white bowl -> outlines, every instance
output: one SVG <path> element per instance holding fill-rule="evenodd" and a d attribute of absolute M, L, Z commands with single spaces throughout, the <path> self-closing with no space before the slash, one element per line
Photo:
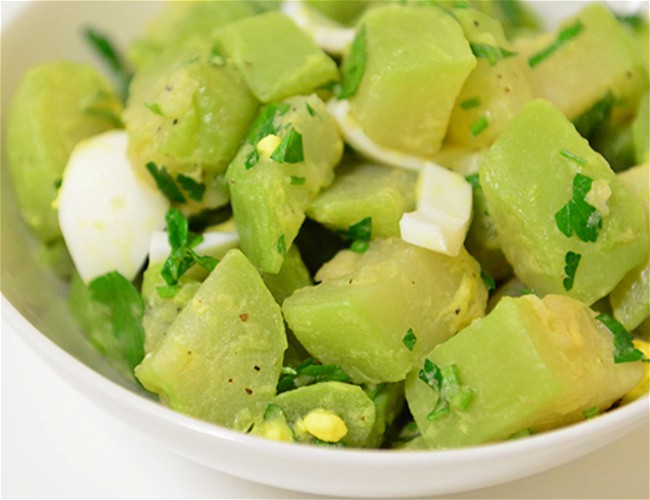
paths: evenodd
<path fill-rule="evenodd" d="M 458 450 L 409 452 L 366 450 L 344 450 L 277 443 L 238 433 L 173 412 L 145 396 L 137 387 L 122 380 L 89 345 L 67 312 L 64 285 L 38 264 L 26 249 L 34 245 L 31 236 L 17 216 L 3 149 L 2 176 L 2 325 L 18 333 L 50 367 L 87 398 L 117 418 L 181 455 L 206 466 L 242 478 L 273 486 L 321 495 L 398 497 L 447 494 L 485 487 L 521 478 L 565 464 L 612 442 L 648 423 L 650 399 L 646 398 L 586 422 L 521 440 Z M 17 82 L 26 69 L 39 62 L 60 58 L 91 61 L 92 55 L 80 39 L 78 27 L 90 23 L 111 33 L 123 46 L 159 7 L 153 2 L 39 2 L 17 12 L 3 8 L 2 46 L 2 107 L 4 111 Z M 33 33 L 38 33 L 38 43 L 34 43 Z"/>

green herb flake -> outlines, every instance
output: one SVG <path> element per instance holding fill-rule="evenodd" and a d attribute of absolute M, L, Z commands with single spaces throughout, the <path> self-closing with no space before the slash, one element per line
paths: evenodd
<path fill-rule="evenodd" d="M 466 181 L 475 189 L 479 189 L 481 188 L 480 183 L 480 178 L 478 173 L 474 173 L 465 177 Z"/>
<path fill-rule="evenodd" d="M 204 183 L 198 182 L 192 178 L 183 174 L 178 174 L 176 179 L 179 185 L 187 192 L 190 199 L 200 202 L 203 198 L 205 191 L 206 187 Z"/>
<path fill-rule="evenodd" d="M 480 275 L 486 286 L 488 290 L 489 291 L 494 290 L 496 287 L 496 283 L 493 277 L 483 270 L 481 270 Z"/>
<path fill-rule="evenodd" d="M 472 136 L 472 137 L 476 137 L 481 133 L 489 126 L 489 122 L 486 116 L 482 114 L 482 116 L 469 126 L 469 130 Z"/>
<path fill-rule="evenodd" d="M 276 249 L 279 254 L 283 256 L 286 254 L 286 243 L 285 236 L 283 233 L 279 238 L 276 244 Z"/>
<path fill-rule="evenodd" d="M 423 367 L 418 373 L 418 378 L 425 383 L 437 393 L 437 399 L 433 409 L 427 416 L 428 420 L 433 421 L 437 420 L 449 414 L 452 408 L 463 411 L 468 409 L 475 396 L 475 390 L 468 386 L 462 384 L 459 372 L 457 365 L 453 364 L 441 369 L 427 358 L 424 362 Z"/>
<path fill-rule="evenodd" d="M 574 38 L 583 31 L 584 26 L 579 19 L 576 22 L 560 30 L 555 40 L 549 45 L 540 51 L 531 56 L 528 61 L 529 66 L 533 68 L 545 60 L 560 48 L 566 43 Z"/>
<path fill-rule="evenodd" d="M 157 103 L 144 103 L 144 106 L 153 113 L 160 116 L 163 116 L 163 113 L 160 107 Z"/>
<path fill-rule="evenodd" d="M 594 406 L 586 409 L 583 412 L 585 419 L 591 419 L 599 415 L 600 411 L 598 407 Z"/>
<path fill-rule="evenodd" d="M 125 63 L 125 59 L 118 51 L 111 40 L 105 35 L 90 27 L 86 27 L 83 31 L 84 36 L 92 47 L 107 65 L 113 74 L 118 85 L 119 94 L 122 102 L 125 102 L 128 95 L 128 88 L 133 75 Z"/>
<path fill-rule="evenodd" d="M 170 201 L 180 203 L 185 203 L 186 199 L 182 193 L 171 175 L 167 171 L 165 166 L 158 167 L 154 162 L 148 162 L 146 165 L 146 169 L 151 175 L 155 181 L 159 189 Z"/>
<path fill-rule="evenodd" d="M 638 32 L 642 31 L 647 21 L 645 21 L 644 17 L 639 14 L 615 14 L 616 19 L 623 25 L 630 27 L 634 31 Z"/>
<path fill-rule="evenodd" d="M 406 346 L 409 351 L 413 351 L 414 348 L 417 342 L 417 338 L 413 330 L 414 329 L 409 328 L 402 340 L 403 344 Z"/>
<path fill-rule="evenodd" d="M 560 152 L 560 156 L 561 156 L 578 165 L 582 167 L 586 166 L 587 164 L 587 160 L 564 149 L 563 148 Z"/>
<path fill-rule="evenodd" d="M 460 107 L 465 110 L 475 108 L 481 105 L 481 101 L 480 97 L 476 96 L 476 97 L 469 98 L 464 100 L 460 102 Z"/>
<path fill-rule="evenodd" d="M 292 164 L 304 161 L 303 142 L 302 135 L 292 127 L 291 127 L 281 142 L 273 152 L 270 157 L 273 160 L 280 163 L 288 163 Z"/>
<path fill-rule="evenodd" d="M 276 119 L 284 115 L 290 109 L 290 105 L 285 103 L 271 103 L 273 104 L 268 104 L 262 108 L 252 125 L 248 135 L 248 140 L 249 144 L 256 145 L 260 140 L 268 135 L 277 135 L 278 131 L 275 124 Z"/>
<path fill-rule="evenodd" d="M 296 186 L 304 185 L 306 181 L 305 177 L 295 176 L 292 175 L 290 178 L 290 184 Z"/>
<path fill-rule="evenodd" d="M 308 358 L 295 368 L 289 367 L 283 367 L 277 387 L 277 394 L 316 383 L 329 381 L 350 382 L 351 378 L 346 372 L 336 365 L 327 365 L 317 364 L 312 358 Z"/>
<path fill-rule="evenodd" d="M 257 149 L 253 149 L 246 157 L 244 165 L 246 169 L 249 169 L 255 166 L 259 161 L 259 153 Z"/>
<path fill-rule="evenodd" d="M 315 110 L 311 107 L 309 103 L 305 103 L 306 108 L 310 116 L 314 117 L 318 115 L 317 114 Z"/>
<path fill-rule="evenodd" d="M 644 356 L 643 352 L 636 348 L 633 343 L 634 338 L 618 320 L 607 314 L 600 314 L 595 318 L 606 327 L 614 335 L 614 363 L 621 363 L 634 362 L 644 360 Z"/>
<path fill-rule="evenodd" d="M 209 63 L 218 67 L 222 67 L 225 65 L 226 61 L 218 47 L 214 46 L 211 48 Z"/>
<path fill-rule="evenodd" d="M 602 97 L 595 102 L 590 107 L 575 118 L 572 121 L 578 132 L 584 137 L 590 137 L 595 130 L 603 123 L 607 121 L 611 115 L 613 107 L 616 103 L 616 97 L 609 89 Z"/>
<path fill-rule="evenodd" d="M 372 234 L 372 217 L 367 217 L 350 226 L 345 235 L 347 237 L 353 241 L 350 247 L 350 250 L 360 253 L 364 253 L 368 249 Z"/>
<path fill-rule="evenodd" d="M 581 241 L 588 242 L 595 242 L 602 227 L 602 218 L 599 212 L 591 205 L 586 200 L 587 195 L 591 189 L 593 179 L 582 174 L 576 174 L 573 181 L 573 194 L 571 200 L 558 211 L 555 215 L 555 219 L 557 227 L 566 237 L 571 237 L 574 233 Z"/>
<path fill-rule="evenodd" d="M 569 250 L 565 256 L 565 262 L 564 273 L 563 286 L 566 291 L 569 291 L 573 288 L 576 272 L 582 256 Z"/>
<path fill-rule="evenodd" d="M 494 66 L 501 60 L 517 55 L 517 53 L 503 48 L 483 43 L 470 43 L 470 47 L 473 53 L 476 57 L 485 59 L 489 62 L 490 66 Z"/>
<path fill-rule="evenodd" d="M 364 75 L 367 61 L 366 42 L 366 29 L 364 24 L 357 32 L 348 55 L 344 60 L 341 69 L 342 83 L 337 96 L 340 99 L 346 99 L 351 97 L 356 93 Z"/>
<path fill-rule="evenodd" d="M 57 190 L 61 188 L 63 182 L 62 178 L 58 178 L 54 180 L 53 184 L 55 189 Z"/>
<path fill-rule="evenodd" d="M 171 248 L 170 254 L 163 265 L 161 272 L 167 286 L 157 287 L 157 293 L 164 298 L 171 298 L 179 291 L 179 279 L 195 264 L 200 266 L 210 272 L 215 268 L 219 261 L 213 257 L 197 255 L 193 249 L 203 240 L 202 236 L 190 232 L 188 220 L 179 209 L 171 207 L 166 214 L 168 241 Z"/>

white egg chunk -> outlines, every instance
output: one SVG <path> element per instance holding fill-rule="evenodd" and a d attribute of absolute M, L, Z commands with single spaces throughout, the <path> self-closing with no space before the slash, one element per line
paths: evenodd
<path fill-rule="evenodd" d="M 359 124 L 350 113 L 350 108 L 349 101 L 345 99 L 339 100 L 334 98 L 328 101 L 327 108 L 329 113 L 334 118 L 345 141 L 349 145 L 364 157 L 377 162 L 395 167 L 418 171 L 422 169 L 431 160 L 400 152 L 400 151 L 380 145 L 367 136 Z"/>
<path fill-rule="evenodd" d="M 335 55 L 342 55 L 353 40 L 355 36 L 355 29 L 342 26 L 309 6 L 298 0 L 285 0 L 282 5 L 281 9 L 288 16 L 299 26 L 305 31 L 311 35 L 317 45 L 325 51 Z"/>
<path fill-rule="evenodd" d="M 115 130 L 81 141 L 73 150 L 65 169 L 58 199 L 58 219 L 65 242 L 78 272 L 85 283 L 108 272 L 117 271 L 130 280 L 134 278 L 146 260 L 152 233 L 165 227 L 165 214 L 170 204 L 152 182 L 151 186 L 136 175 L 127 157 L 127 135 L 125 131 Z"/>
<path fill-rule="evenodd" d="M 401 238 L 406 242 L 454 257 L 460 253 L 471 221 L 472 201 L 472 188 L 465 178 L 459 174 L 433 163 L 427 163 L 420 172 L 420 177 L 418 181 L 416 211 L 404 214 L 400 220 L 400 228 Z"/>
<path fill-rule="evenodd" d="M 193 250 L 200 256 L 209 256 L 220 260 L 226 254 L 228 250 L 239 246 L 239 238 L 238 234 L 234 229 L 230 231 L 226 230 L 215 230 L 207 230 L 202 234 L 203 240 Z M 170 253 L 171 249 L 168 240 L 168 233 L 165 231 L 155 231 L 151 236 L 149 251 L 149 260 L 151 265 L 166 260 Z"/>

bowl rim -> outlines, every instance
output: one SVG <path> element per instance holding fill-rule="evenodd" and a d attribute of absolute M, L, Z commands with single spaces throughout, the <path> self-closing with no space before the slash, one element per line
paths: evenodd
<path fill-rule="evenodd" d="M 385 465 L 409 467 L 417 463 L 432 466 L 443 462 L 448 465 L 461 462 L 500 458 L 538 451 L 554 446 L 561 446 L 569 440 L 583 441 L 604 433 L 609 429 L 624 429 L 628 433 L 650 419 L 650 394 L 628 404 L 594 418 L 519 439 L 460 448 L 435 450 L 338 448 L 318 447 L 297 443 L 278 442 L 234 430 L 178 412 L 154 400 L 138 394 L 103 376 L 63 349 L 41 332 L 26 318 L 2 292 L 1 296 L 0 313 L 3 326 L 9 327 L 40 356 L 57 368 L 80 380 L 92 390 L 104 393 L 112 399 L 149 416 L 214 439 L 236 442 L 244 447 L 271 454 L 281 452 L 289 458 L 306 459 L 317 456 L 321 460 L 339 464 Z M 603 440 L 601 446 L 608 444 L 610 440 Z"/>

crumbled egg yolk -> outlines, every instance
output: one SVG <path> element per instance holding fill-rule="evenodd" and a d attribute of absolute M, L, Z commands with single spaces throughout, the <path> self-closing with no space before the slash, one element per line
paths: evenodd
<path fill-rule="evenodd" d="M 591 205 L 604 217 L 609 214 L 609 210 L 608 201 L 612 194 L 611 188 L 606 180 L 600 179 L 593 182 L 590 190 L 585 197 L 585 201 Z"/>
<path fill-rule="evenodd" d="M 331 411 L 323 409 L 313 409 L 299 422 L 299 427 L 303 430 L 319 440 L 331 443 L 337 443 L 346 436 L 348 432 L 348 428 L 345 422 L 337 415 Z"/>
<path fill-rule="evenodd" d="M 273 134 L 269 134 L 261 139 L 257 144 L 256 147 L 257 152 L 262 156 L 268 159 L 283 140 L 278 136 Z"/>
<path fill-rule="evenodd" d="M 621 404 L 626 404 L 635 400 L 648 393 L 650 388 L 650 363 L 643 363 L 643 376 L 639 383 L 624 396 L 621 401 Z M 633 339 L 634 347 L 643 352 L 646 358 L 650 358 L 650 344 L 644 340 L 638 339 Z"/>

